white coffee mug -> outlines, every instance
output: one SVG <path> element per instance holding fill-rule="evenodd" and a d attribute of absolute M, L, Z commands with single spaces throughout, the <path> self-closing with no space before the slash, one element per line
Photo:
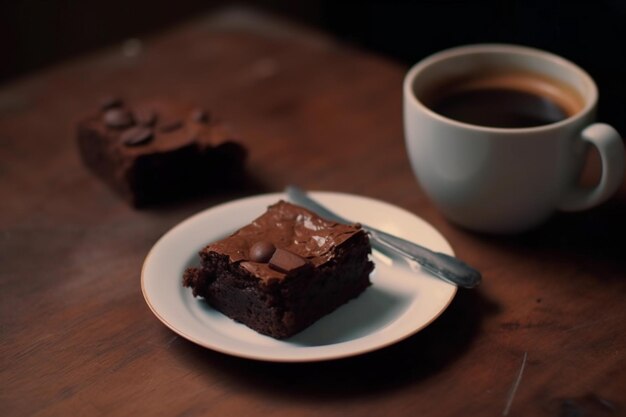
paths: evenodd
<path fill-rule="evenodd" d="M 587 73 L 566 59 L 544 51 L 515 45 L 484 44 L 459 47 L 443 51 L 426 58 L 411 68 L 404 80 L 404 122 L 406 145 L 412 167 L 424 191 L 447 218 L 457 224 L 473 230 L 492 233 L 511 233 L 525 231 L 543 222 L 556 210 L 584 210 L 602 203 L 619 188 L 624 174 L 624 147 L 619 133 L 607 124 L 593 123 L 598 96 L 596 84 Z M 538 74 L 574 89 L 582 99 L 580 110 L 563 120 L 535 127 L 513 128 L 497 128 L 464 123 L 438 114 L 424 104 L 423 96 L 434 85 L 465 74 L 490 71 L 501 68 Z M 583 189 L 577 185 L 589 143 L 597 148 L 602 162 L 601 180 L 593 189 Z"/>

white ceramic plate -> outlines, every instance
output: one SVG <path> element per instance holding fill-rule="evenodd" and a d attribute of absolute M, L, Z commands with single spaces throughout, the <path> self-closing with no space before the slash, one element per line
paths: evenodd
<path fill-rule="evenodd" d="M 418 267 L 410 268 L 407 264 L 393 261 L 376 252 L 372 255 L 376 266 L 371 278 L 373 284 L 362 294 L 293 337 L 282 341 L 261 335 L 214 310 L 201 299 L 195 299 L 188 288 L 182 287 L 182 276 L 185 268 L 199 264 L 198 252 L 208 243 L 227 236 L 263 213 L 269 205 L 287 197 L 281 193 L 276 193 L 245 198 L 210 208 L 180 223 L 164 235 L 154 246 L 145 259 L 141 279 L 143 294 L 151 310 L 164 324 L 184 338 L 205 347 L 231 355 L 259 360 L 282 362 L 302 362 L 327 360 L 357 355 L 384 347 L 406 338 L 428 325 L 446 309 L 456 293 L 456 287 L 430 276 Z M 330 192 L 313 192 L 312 196 L 338 214 L 413 241 L 435 250 L 452 255 L 453 251 L 445 238 L 426 222 L 412 214 L 390 204 L 364 197 Z"/>

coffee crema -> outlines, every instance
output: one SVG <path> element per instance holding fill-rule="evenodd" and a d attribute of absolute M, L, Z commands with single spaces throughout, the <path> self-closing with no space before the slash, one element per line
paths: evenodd
<path fill-rule="evenodd" d="M 584 108 L 584 100 L 574 89 L 560 82 L 541 75 L 525 72 L 499 72 L 470 76 L 441 83 L 428 90 L 419 98 L 428 108 L 441 115 L 462 122 L 475 125 L 500 128 L 524 128 L 541 126 L 558 122 L 574 115 Z"/>

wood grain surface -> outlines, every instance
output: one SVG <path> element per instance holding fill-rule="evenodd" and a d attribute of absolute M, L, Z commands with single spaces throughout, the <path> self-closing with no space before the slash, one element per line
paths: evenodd
<path fill-rule="evenodd" d="M 4 416 L 205 416 L 497 416 L 601 416 L 626 414 L 626 188 L 602 207 L 583 213 L 557 215 L 537 231 L 514 237 L 491 237 L 466 232 L 448 223 L 428 201 L 411 172 L 403 144 L 400 90 L 406 67 L 340 43 L 319 33 L 251 12 L 234 10 L 199 19 L 139 43 L 95 53 L 0 87 L 0 414 Z M 457 254 L 484 272 L 484 284 L 475 291 L 460 291 L 447 311 L 429 327 L 397 345 L 359 357 L 315 364 L 277 364 L 243 360 L 204 349 L 175 335 L 154 317 L 141 296 L 140 271 L 145 255 L 162 234 L 195 212 L 241 196 L 279 190 L 291 182 L 309 189 L 338 191 L 369 196 L 403 207 L 430 222 L 450 241 Z M 250 149 L 249 172 L 254 181 L 246 188 L 139 211 L 133 210 L 81 166 L 75 144 L 75 121 L 108 92 L 132 98 L 158 95 L 185 98 L 212 110 L 235 129 Z M 513 400 L 506 407 L 525 356 L 526 362 Z M 599 163 L 591 156 L 586 178 L 591 181 Z"/>

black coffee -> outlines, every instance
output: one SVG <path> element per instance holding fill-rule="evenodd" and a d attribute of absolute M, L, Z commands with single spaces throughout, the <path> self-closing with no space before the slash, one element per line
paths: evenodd
<path fill-rule="evenodd" d="M 567 118 L 582 108 L 582 101 L 574 92 L 539 77 L 527 74 L 498 74 L 458 80 L 438 87 L 426 97 L 425 104 L 434 111 L 446 117 L 469 124 L 502 128 L 516 128 L 535 127 L 558 122 Z"/>

